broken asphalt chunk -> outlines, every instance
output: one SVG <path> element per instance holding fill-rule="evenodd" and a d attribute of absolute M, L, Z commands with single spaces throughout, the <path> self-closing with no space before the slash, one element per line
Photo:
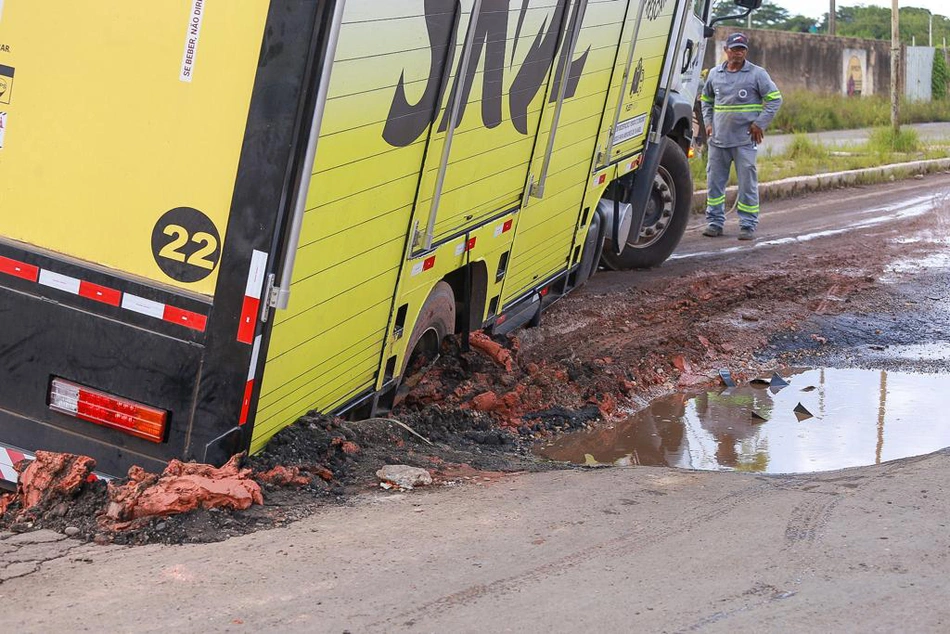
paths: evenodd
<path fill-rule="evenodd" d="M 769 419 L 754 410 L 752 410 L 751 413 L 752 422 L 755 423 L 764 422 Z"/>
<path fill-rule="evenodd" d="M 730 370 L 724 368 L 719 370 L 719 375 L 723 383 L 727 387 L 735 387 L 736 384 L 732 377 Z"/>
<path fill-rule="evenodd" d="M 807 386 L 807 387 L 801 389 L 802 392 L 809 392 L 813 391 L 818 388 L 815 386 Z"/>
<path fill-rule="evenodd" d="M 799 422 L 800 422 L 813 417 L 813 414 L 799 402 L 793 410 Z"/>
<path fill-rule="evenodd" d="M 768 387 L 770 384 L 769 380 L 761 378 L 755 378 L 749 381 L 751 386 L 758 387 Z"/>

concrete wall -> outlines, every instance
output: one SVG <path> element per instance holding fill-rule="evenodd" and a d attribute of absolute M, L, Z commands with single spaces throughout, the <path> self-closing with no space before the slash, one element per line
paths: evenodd
<path fill-rule="evenodd" d="M 806 90 L 825 94 L 834 93 L 860 95 L 888 95 L 890 88 L 890 42 L 756 29 L 741 29 L 750 39 L 749 61 L 766 68 L 782 91 Z M 717 27 L 715 35 L 707 47 L 704 69 L 724 61 L 723 45 L 728 34 L 740 30 L 733 27 Z"/>

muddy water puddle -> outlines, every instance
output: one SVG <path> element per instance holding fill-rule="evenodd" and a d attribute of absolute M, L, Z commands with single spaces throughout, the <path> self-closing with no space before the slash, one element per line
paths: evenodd
<path fill-rule="evenodd" d="M 804 473 L 875 464 L 899 458 L 925 454 L 950 446 L 950 374 L 922 374 L 879 370 L 822 368 L 790 372 L 781 377 L 788 385 L 769 384 L 768 379 L 721 390 L 678 394 L 660 399 L 621 424 L 566 436 L 538 450 L 539 454 L 551 460 L 591 465 L 651 465 L 703 470 L 732 470 L 763 473 Z"/>

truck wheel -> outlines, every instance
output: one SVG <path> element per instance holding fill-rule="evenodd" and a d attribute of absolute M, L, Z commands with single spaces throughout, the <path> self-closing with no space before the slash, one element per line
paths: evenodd
<path fill-rule="evenodd" d="M 438 355 L 443 339 L 454 333 L 456 314 L 455 296 L 451 287 L 446 281 L 440 281 L 434 287 L 423 305 L 409 341 L 403 366 L 402 379 L 430 362 Z"/>
<path fill-rule="evenodd" d="M 623 252 L 619 256 L 605 248 L 602 258 L 605 265 L 614 270 L 623 270 L 647 268 L 658 266 L 670 256 L 684 234 L 690 213 L 693 183 L 688 160 L 682 149 L 670 139 L 664 138 L 660 163 L 639 235 L 629 235 Z"/>

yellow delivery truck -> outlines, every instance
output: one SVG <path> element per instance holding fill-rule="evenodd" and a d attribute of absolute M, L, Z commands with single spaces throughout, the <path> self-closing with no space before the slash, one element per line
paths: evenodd
<path fill-rule="evenodd" d="M 412 358 L 432 352 L 447 334 L 482 329 L 504 333 L 539 317 L 546 306 L 585 281 L 600 264 L 620 269 L 657 266 L 671 253 L 683 233 L 690 205 L 691 183 L 686 157 L 710 0 L 167 0 L 160 3 L 2 0 L 0 4 L 0 479 L 15 480 L 14 463 L 40 449 L 90 455 L 105 474 L 120 475 L 132 463 L 155 469 L 173 457 L 219 463 L 241 450 L 259 451 L 271 436 L 309 410 L 360 417 L 389 407 Z M 760 0 L 735 0 L 749 10 Z"/>

